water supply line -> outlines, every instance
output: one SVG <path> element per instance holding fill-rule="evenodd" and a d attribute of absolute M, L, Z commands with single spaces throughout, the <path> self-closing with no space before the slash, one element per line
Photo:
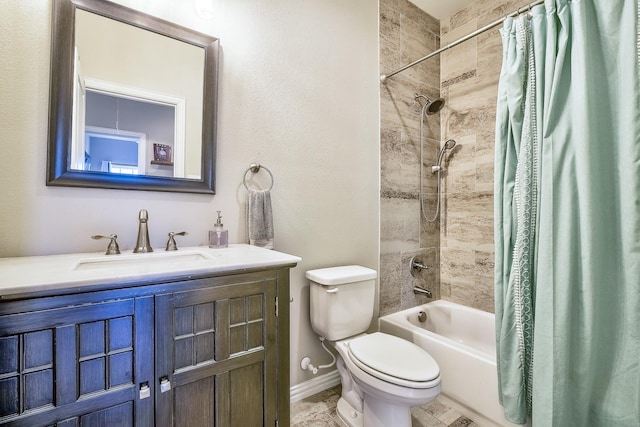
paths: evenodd
<path fill-rule="evenodd" d="M 316 367 L 311 363 L 311 359 L 307 356 L 303 358 L 300 365 L 303 370 L 309 370 L 314 375 L 318 374 L 319 369 L 324 369 L 332 367 L 336 364 L 336 358 L 334 354 L 325 346 L 325 338 L 320 335 L 319 339 L 323 348 L 332 358 L 332 362 L 329 364 L 321 365 Z"/>

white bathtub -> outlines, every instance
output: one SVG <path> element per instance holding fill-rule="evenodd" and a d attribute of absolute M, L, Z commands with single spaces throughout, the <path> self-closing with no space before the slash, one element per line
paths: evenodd
<path fill-rule="evenodd" d="M 495 335 L 494 314 L 442 300 L 439 300 L 381 317 L 378 322 L 381 331 L 409 340 L 423 348 L 433 357 L 440 367 L 443 397 L 451 403 L 465 415 L 482 425 L 514 426 L 505 419 L 498 398 L 497 374 L 495 350 Z M 422 323 L 417 319 L 420 311 L 427 313 L 427 320 Z"/>

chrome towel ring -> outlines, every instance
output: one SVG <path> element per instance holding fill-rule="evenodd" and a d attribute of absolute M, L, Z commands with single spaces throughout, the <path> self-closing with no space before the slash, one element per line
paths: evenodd
<path fill-rule="evenodd" d="M 274 178 L 272 173 L 268 168 L 257 163 L 252 163 L 249 168 L 245 171 L 243 178 L 243 184 L 246 190 L 249 190 L 249 186 L 248 188 L 246 181 L 247 175 L 248 172 L 257 173 L 262 169 L 263 169 L 268 172 L 271 178 L 271 184 L 269 188 L 270 191 L 273 187 L 274 183 Z"/>

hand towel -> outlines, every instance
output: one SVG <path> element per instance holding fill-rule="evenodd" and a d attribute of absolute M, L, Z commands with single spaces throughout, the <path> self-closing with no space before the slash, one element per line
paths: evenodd
<path fill-rule="evenodd" d="M 249 244 L 269 249 L 274 249 L 274 238 L 273 219 L 270 190 L 262 190 L 250 189 L 248 194 L 247 211 L 247 224 L 249 240 Z"/>

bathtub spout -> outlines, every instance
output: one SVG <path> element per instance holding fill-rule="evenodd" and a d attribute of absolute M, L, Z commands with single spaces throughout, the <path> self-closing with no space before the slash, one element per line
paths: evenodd
<path fill-rule="evenodd" d="M 413 290 L 414 294 L 419 294 L 427 296 L 429 298 L 433 298 L 432 292 L 429 290 L 416 286 L 414 286 Z"/>

